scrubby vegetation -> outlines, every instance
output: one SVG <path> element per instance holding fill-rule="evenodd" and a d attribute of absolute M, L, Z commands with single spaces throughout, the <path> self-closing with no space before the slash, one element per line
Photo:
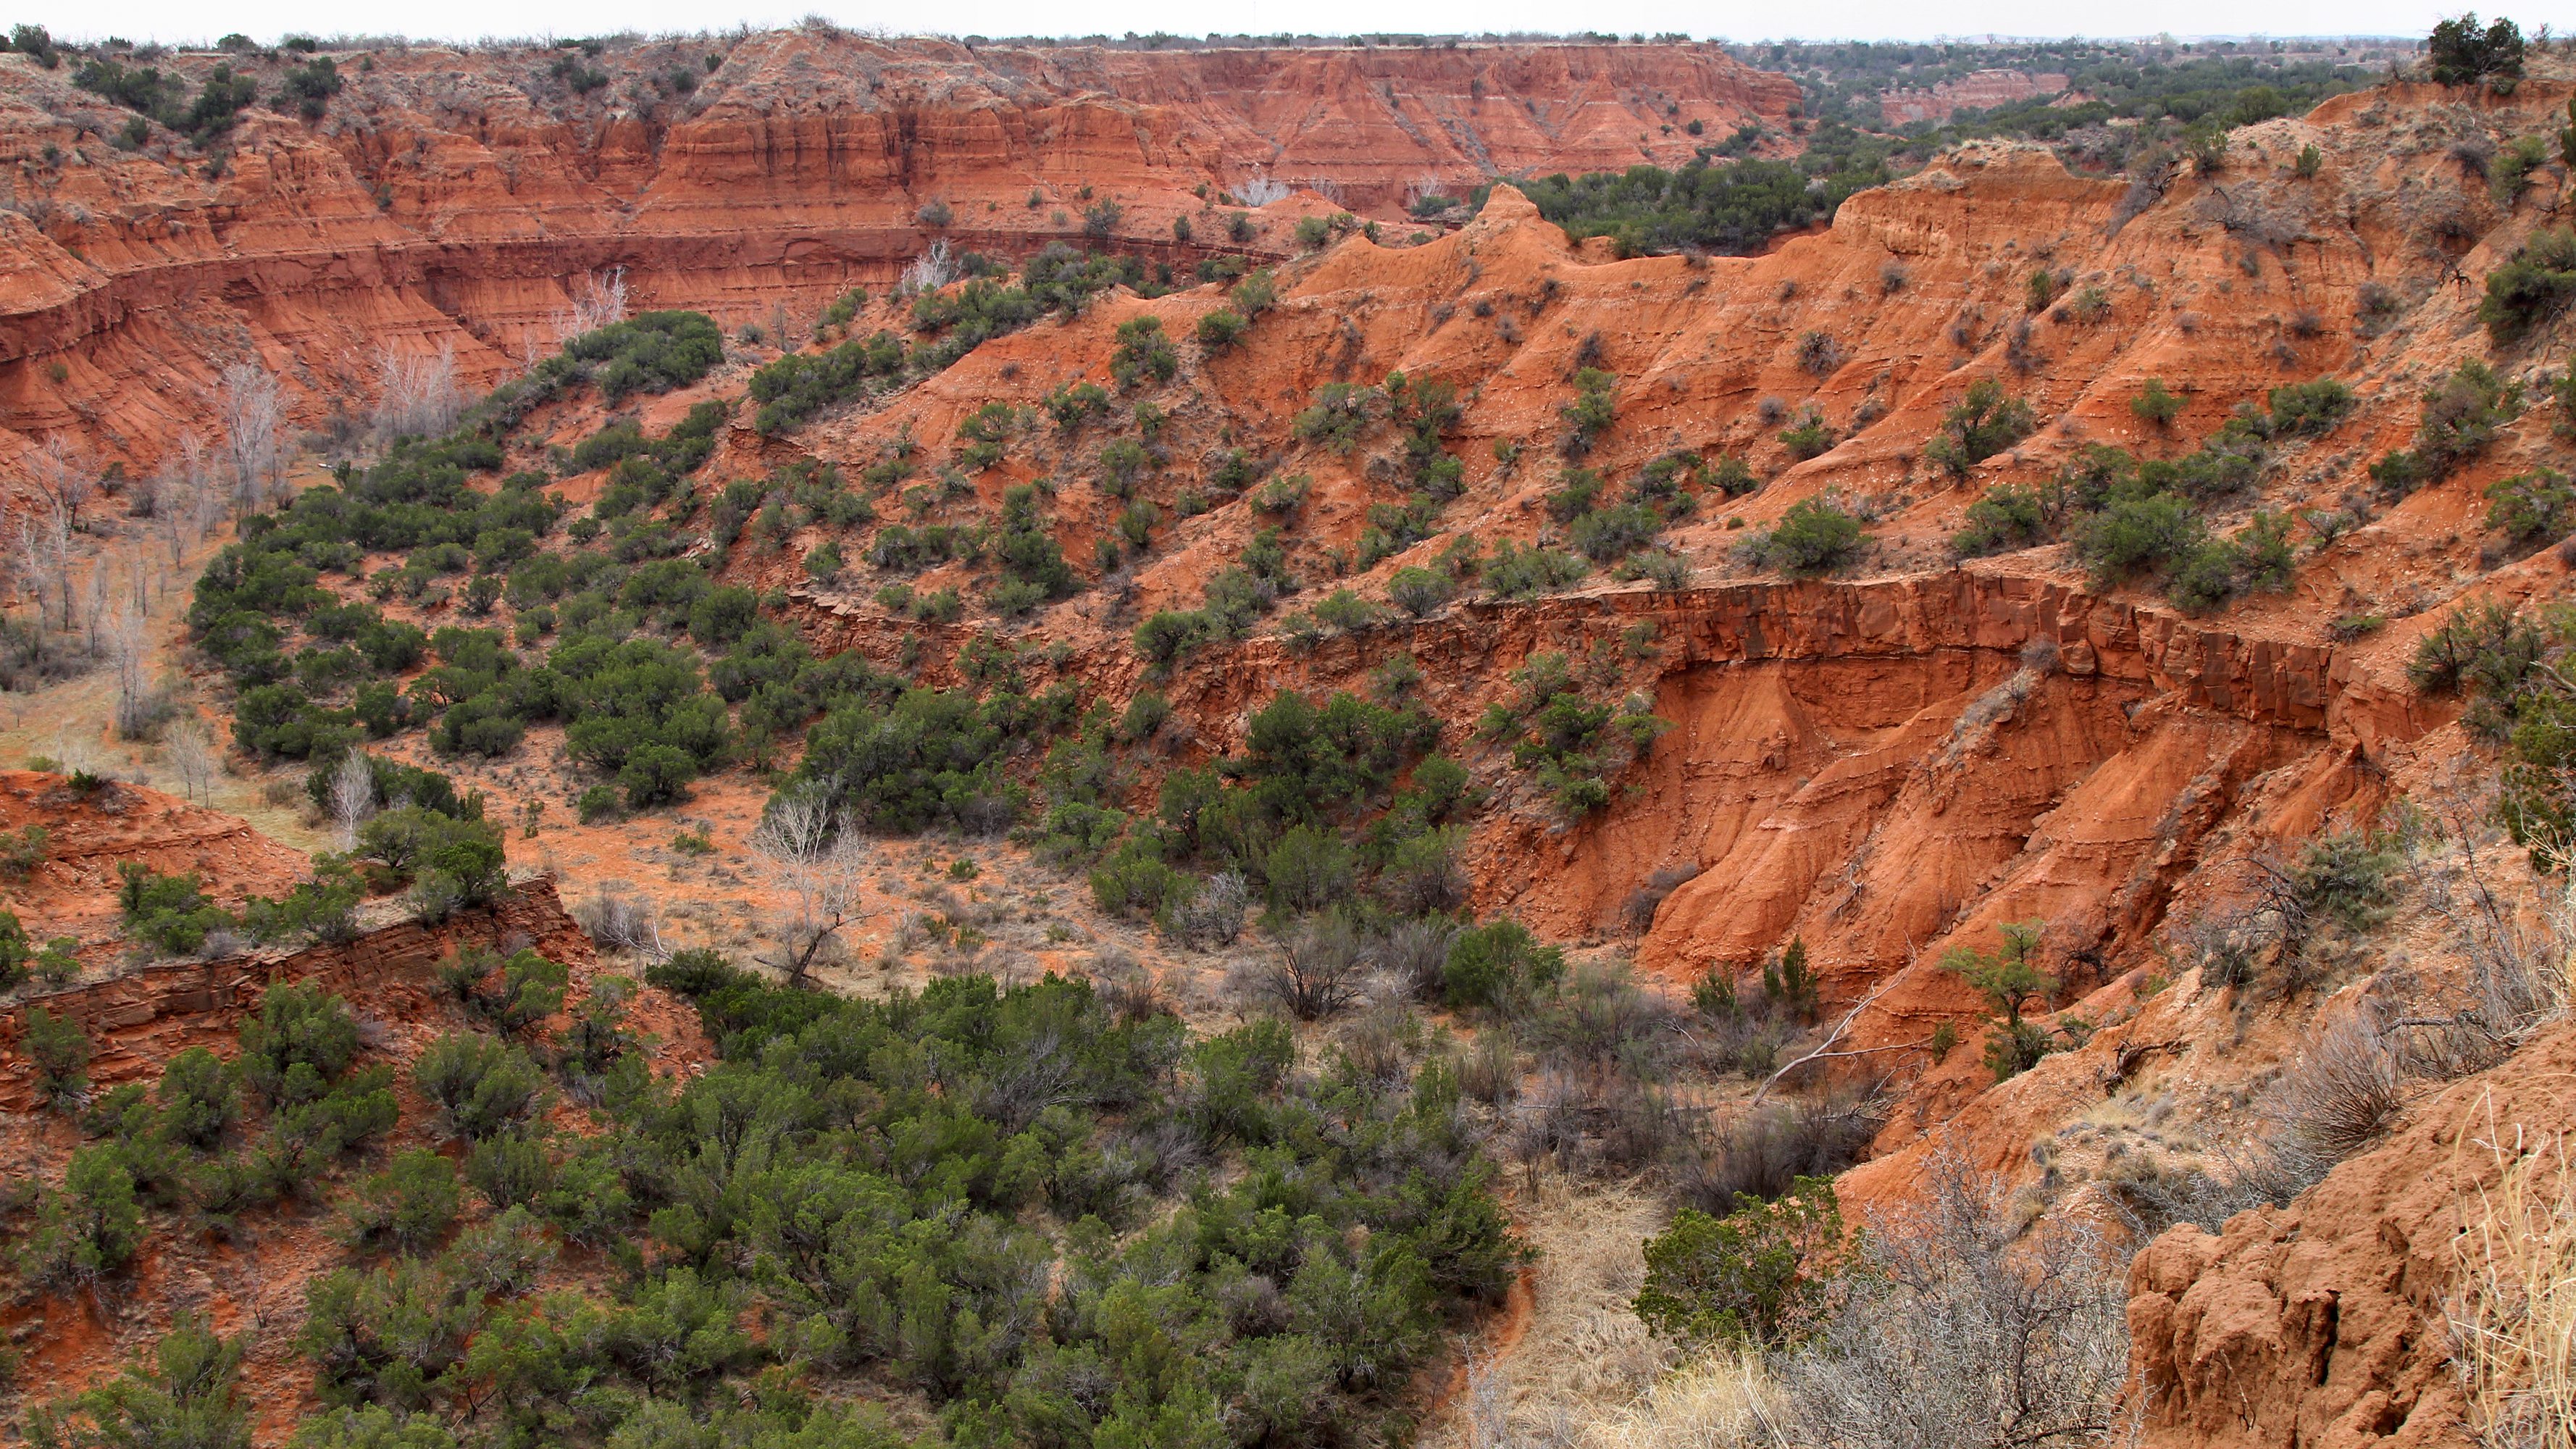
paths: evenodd
<path fill-rule="evenodd" d="M 2463 463 L 2486 449 L 2523 410 L 2523 384 L 2501 377 L 2483 361 L 2467 360 L 2424 393 L 2415 447 L 2386 454 L 2370 466 L 2370 476 L 2383 495 L 2391 500 L 2406 497 L 2417 489 L 2442 480 Z"/>
<path fill-rule="evenodd" d="M 1925 449 L 1925 459 L 1957 480 L 1965 480 L 1976 464 L 2015 446 L 2038 427 L 2036 415 L 2027 402 L 2007 396 L 1998 380 L 1983 377 L 1970 384 L 1962 401 L 1945 414 L 1939 431 Z"/>
<path fill-rule="evenodd" d="M 2505 747 L 2498 811 L 2514 839 L 2529 849 L 2535 869 L 2564 872 L 2576 857 L 2576 793 L 2571 793 L 2569 764 L 2576 763 L 2576 695 L 2569 690 L 2559 664 L 2568 646 L 2568 621 L 2556 614 L 2527 617 L 2499 603 L 2464 605 L 2423 636 L 2408 669 L 2411 682 L 2425 693 L 2463 695 L 2468 702 L 2461 721 L 2475 736 Z"/>
<path fill-rule="evenodd" d="M 2562 227 L 2539 230 L 2504 264 L 2488 274 L 2478 316 L 2498 345 L 2517 344 L 2530 332 L 2554 320 L 2576 296 L 2576 230 Z"/>
<path fill-rule="evenodd" d="M 1175 285 L 1168 264 L 1156 267 L 1130 256 L 1081 252 L 1058 242 L 1029 258 L 1014 278 L 975 275 L 956 288 L 925 290 L 915 296 L 910 318 L 912 343 L 886 330 L 850 339 L 820 354 L 791 353 L 755 371 L 750 383 L 758 431 L 772 435 L 792 433 L 825 409 L 895 389 L 946 369 L 987 340 L 1021 329 L 1048 315 L 1073 316 L 1106 290 L 1123 285 L 1147 296 L 1159 295 Z M 1112 361 L 1123 387 L 1146 379 L 1168 382 L 1178 364 L 1177 352 L 1152 317 L 1122 327 L 1120 362 Z M 970 254 L 964 267 L 972 273 L 989 269 Z"/>
<path fill-rule="evenodd" d="M 2142 459 L 2109 445 L 2090 445 L 2045 486 L 1995 485 L 1967 509 L 1952 547 L 1970 557 L 2064 537 L 2101 582 L 2153 581 L 2180 606 L 2197 612 L 2217 608 L 2246 590 L 2275 591 L 2288 586 L 2294 561 L 2287 518 L 2257 510 L 2248 524 L 2229 538 L 2213 535 L 2203 511 L 2252 493 L 2276 446 L 2333 432 L 2356 405 L 2350 389 L 2329 378 L 2271 389 L 2265 408 L 2241 407 L 2192 453 L 2173 459 Z"/>
<path fill-rule="evenodd" d="M 1792 505 L 1776 526 L 1745 549 L 1752 560 L 1796 576 L 1812 576 L 1838 569 L 1855 555 L 1867 536 L 1862 523 L 1828 498 L 1810 498 Z"/>
<path fill-rule="evenodd" d="M 1548 220 L 1565 228 L 1571 237 L 1610 236 L 1624 257 L 1689 249 L 1737 256 L 1758 251 L 1776 234 L 1828 220 L 1851 193 L 1892 180 L 1888 145 L 1844 128 L 1811 136 L 1800 161 L 1737 160 L 1717 165 L 1708 153 L 1675 171 L 1640 164 L 1620 173 L 1558 174 L 1521 182 L 1524 191 Z"/>

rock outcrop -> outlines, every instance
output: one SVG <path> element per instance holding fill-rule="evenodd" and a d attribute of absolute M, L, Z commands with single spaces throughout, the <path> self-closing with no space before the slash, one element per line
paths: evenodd
<path fill-rule="evenodd" d="M 2147 1444 L 2182 1449 L 2350 1449 L 2470 1443 L 2447 1311 L 2457 1299 L 2463 1232 L 2505 1169 L 2524 1153 L 2554 1151 L 2576 1114 L 2576 1029 L 2561 1025 L 2492 1071 L 2453 1084 L 2414 1110 L 2408 1124 L 2385 1144 L 2345 1162 L 2285 1210 L 2241 1213 L 2217 1237 L 2184 1225 L 2149 1244 L 2132 1267 L 2129 1314 L 2135 1370 L 2146 1396 Z"/>

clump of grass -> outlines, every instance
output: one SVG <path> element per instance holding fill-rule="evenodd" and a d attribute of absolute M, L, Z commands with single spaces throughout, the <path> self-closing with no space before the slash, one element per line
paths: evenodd
<path fill-rule="evenodd" d="M 2505 1164 L 2501 1147 L 2496 1148 L 2501 1174 L 2468 1205 L 2456 1244 L 2459 1289 L 2448 1313 L 2457 1358 L 2466 1375 L 2472 1420 L 2482 1445 L 2566 1449 L 2576 1422 L 2576 1174 L 2570 1173 L 2563 1136 Z M 2500 1143 L 2506 1138 L 2490 1131 L 2488 1140 Z"/>

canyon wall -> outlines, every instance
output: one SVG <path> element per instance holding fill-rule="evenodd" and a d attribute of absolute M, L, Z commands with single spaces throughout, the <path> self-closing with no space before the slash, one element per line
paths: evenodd
<path fill-rule="evenodd" d="M 224 145 L 204 155 L 160 131 L 139 150 L 112 142 L 130 115 L 21 55 L 0 56 L 0 156 L 14 163 L 0 211 L 0 429 L 22 441 L 61 434 L 108 458 L 148 465 L 180 430 L 212 431 L 209 397 L 225 364 L 254 359 L 285 374 L 299 422 L 362 407 L 379 384 L 375 350 L 454 347 L 468 380 L 489 383 L 555 344 L 558 323 L 587 279 L 620 272 L 637 307 L 689 307 L 800 338 L 824 302 L 854 284 L 884 285 L 934 241 L 1017 256 L 1051 242 L 1115 246 L 1183 266 L 1219 250 L 1285 256 L 1298 215 L 1347 207 L 1392 216 L 1414 190 L 1462 192 L 1492 174 L 1682 163 L 1705 135 L 1787 114 L 1798 88 L 1704 46 L 1545 45 L 1153 52 L 977 47 L 938 41 L 879 41 L 812 30 L 616 47 L 589 61 L 563 49 L 395 49 L 339 56 L 347 87 L 317 124 L 254 109 Z M 1253 213 L 1248 239 L 1233 239 L 1226 196 L 1259 178 L 1299 190 Z M 238 61 L 273 96 L 279 63 Z M 216 56 L 168 63 L 193 80 Z"/>

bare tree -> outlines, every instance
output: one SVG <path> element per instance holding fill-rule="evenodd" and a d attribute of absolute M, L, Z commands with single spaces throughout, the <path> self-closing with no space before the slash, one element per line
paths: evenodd
<path fill-rule="evenodd" d="M 1292 188 L 1284 182 L 1271 177 L 1264 172 L 1256 171 L 1252 176 L 1234 188 L 1235 196 L 1247 207 L 1262 207 L 1291 195 Z"/>
<path fill-rule="evenodd" d="M 1977 1175 L 1951 1148 L 1932 1159 L 1927 1195 L 1920 1205 L 1873 1219 L 1863 1243 L 1866 1271 L 1851 1276 L 1852 1297 L 1809 1343 L 1779 1364 L 1790 1415 L 1803 1422 L 1789 1440 L 1866 1449 L 2038 1449 L 2104 1443 L 2135 1410 L 2121 1395 L 2128 1371 L 2126 1260 L 2081 1216 L 2054 1214 L 2025 1231 L 2001 1179 Z"/>
<path fill-rule="evenodd" d="M 427 356 L 401 352 L 389 343 L 379 343 L 375 360 L 381 383 L 373 424 L 380 444 L 401 436 L 441 436 L 452 429 L 465 404 L 452 341 L 442 341 L 436 352 Z"/>
<path fill-rule="evenodd" d="M 192 803 L 205 804 L 211 801 L 211 786 L 218 758 L 212 737 L 199 719 L 190 713 L 174 723 L 165 733 L 164 756 L 180 783 L 183 797 Z"/>
<path fill-rule="evenodd" d="M 907 264 L 900 276 L 897 291 L 908 293 L 938 290 L 956 278 L 957 269 L 949 243 L 944 237 L 933 241 L 927 251 Z"/>
<path fill-rule="evenodd" d="M 221 490 L 215 486 L 213 457 L 204 440 L 192 431 L 182 431 L 177 446 L 187 493 L 191 501 L 196 539 L 200 539 L 214 531 L 224 512 L 224 501 Z"/>
<path fill-rule="evenodd" d="M 615 267 L 603 272 L 586 276 L 571 295 L 569 307 L 556 315 L 554 329 L 558 345 L 589 332 L 621 322 L 627 318 L 628 291 L 624 267 Z"/>
<path fill-rule="evenodd" d="M 120 739 L 143 739 L 157 722 L 161 703 L 146 681 L 146 634 L 141 614 L 129 606 L 110 614 L 103 628 L 104 643 L 115 683 L 114 726 Z M 95 573 L 104 573 L 104 564 Z"/>
<path fill-rule="evenodd" d="M 342 850 L 347 852 L 355 847 L 359 827 L 376 812 L 377 798 L 375 775 L 364 751 L 353 748 L 346 750 L 329 778 L 328 795 Z"/>
<path fill-rule="evenodd" d="M 1334 912 L 1310 918 L 1278 939 L 1276 957 L 1250 981 L 1251 987 L 1300 1020 L 1320 1020 L 1336 1014 L 1358 1001 L 1361 984 L 1376 961 L 1371 946 L 1342 914 Z"/>
<path fill-rule="evenodd" d="M 218 401 L 231 468 L 235 508 L 245 515 L 264 505 L 273 490 L 282 486 L 284 470 L 284 402 L 281 381 L 263 366 L 247 362 L 228 365 L 221 374 Z"/>
<path fill-rule="evenodd" d="M 71 625 L 73 604 L 70 530 L 67 515 L 51 507 L 20 515 L 17 521 L 15 572 L 25 594 L 37 607 L 39 636 L 49 629 L 68 629 Z"/>
<path fill-rule="evenodd" d="M 784 916 L 777 924 L 778 953 L 774 962 L 792 985 L 808 985 L 813 969 L 838 950 L 841 931 L 858 918 L 865 854 L 856 828 L 832 805 L 832 791 L 811 786 L 775 801 L 750 839 L 751 848 L 764 864 L 771 887 L 787 902 Z"/>
<path fill-rule="evenodd" d="M 658 908 L 650 897 L 635 892 L 626 881 L 603 882 L 594 897 L 576 906 L 572 913 L 596 945 L 606 949 L 632 951 L 656 961 L 667 959 L 671 953 L 663 939 Z"/>
<path fill-rule="evenodd" d="M 92 659 L 102 658 L 107 648 L 102 636 L 110 593 L 110 561 L 103 556 L 93 560 L 82 582 L 82 619 L 86 629 L 87 652 Z"/>
<path fill-rule="evenodd" d="M 48 505 L 63 516 L 71 526 L 77 527 L 79 509 L 88 497 L 95 480 L 86 460 L 80 457 L 76 444 L 62 434 L 55 434 L 47 437 L 29 462 L 29 480 Z"/>

